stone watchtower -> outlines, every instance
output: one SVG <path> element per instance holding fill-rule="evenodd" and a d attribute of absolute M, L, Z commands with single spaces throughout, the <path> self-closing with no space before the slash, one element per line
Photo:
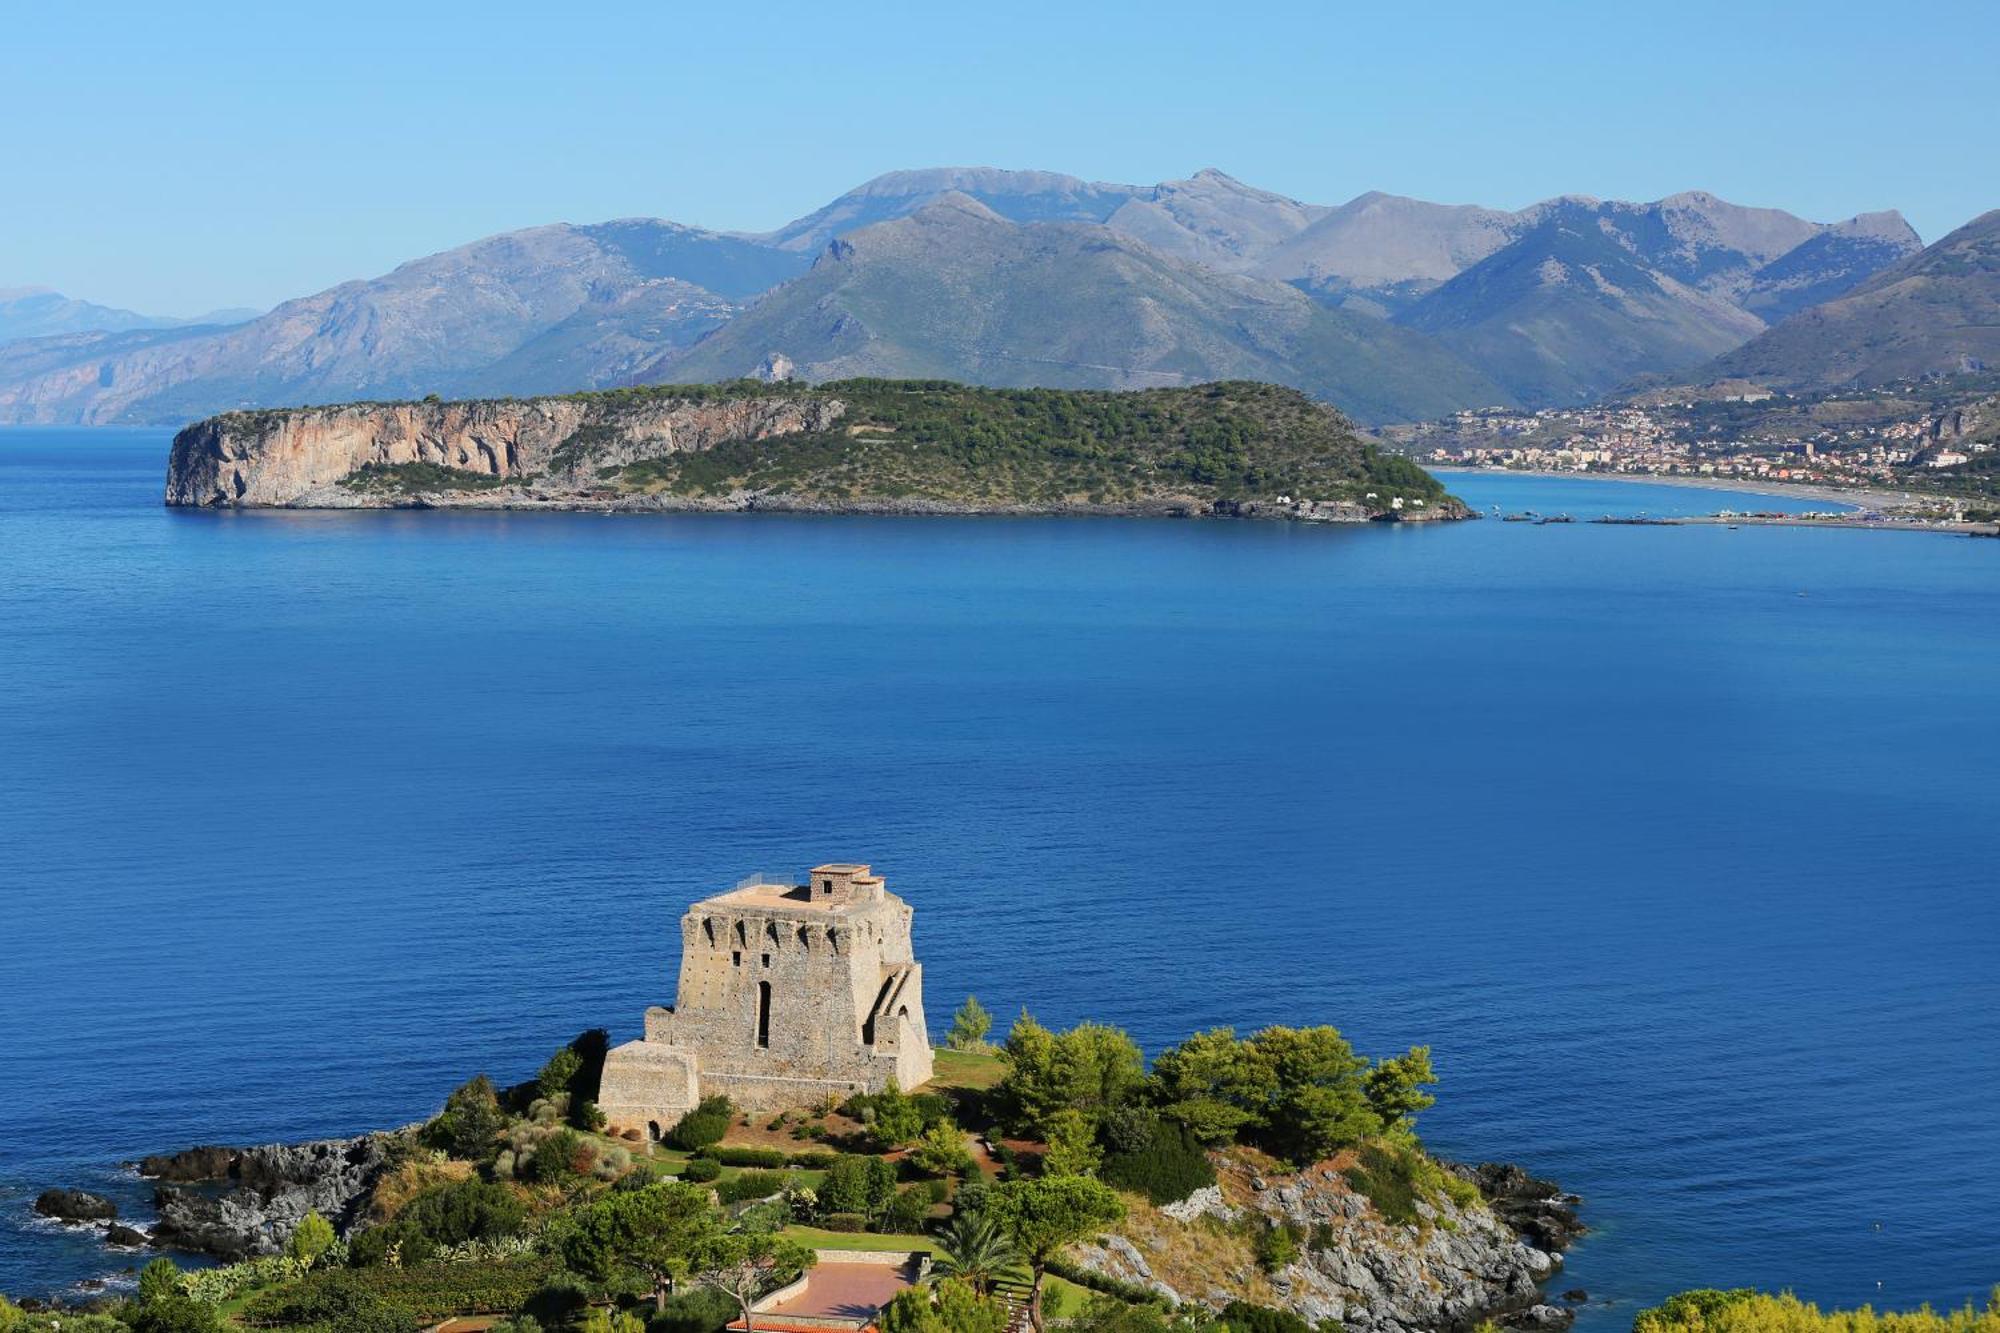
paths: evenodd
<path fill-rule="evenodd" d="M 703 1096 L 722 1094 L 749 1111 L 768 1111 L 810 1104 L 823 1096 L 880 1091 L 893 1076 L 905 1090 L 926 1082 L 933 1070 L 922 1001 L 921 970 L 911 945 L 912 909 L 864 865 L 830 863 L 811 870 L 807 884 L 792 886 L 753 882 L 697 903 L 681 918 L 682 952 L 676 1006 L 647 1010 L 644 1037 L 612 1049 L 605 1064 L 598 1103 L 615 1131 L 635 1127 L 658 1138 Z"/>

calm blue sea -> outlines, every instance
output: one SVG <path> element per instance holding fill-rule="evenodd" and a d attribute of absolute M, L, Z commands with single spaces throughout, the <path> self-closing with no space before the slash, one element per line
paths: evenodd
<path fill-rule="evenodd" d="M 1993 832 L 2000 790 L 2000 542 L 1846 530 L 1471 525 L 1341 528 L 1214 522 L 167 512 L 159 506 L 165 433 L 0 432 L 0 1290 L 55 1290 L 127 1262 L 29 1219 L 32 1193 L 56 1183 L 145 1194 L 116 1164 L 152 1149 L 350 1133 L 421 1118 L 471 1072 L 517 1080 L 580 1028 L 635 1034 L 644 1005 L 671 998 L 681 908 L 748 873 L 863 859 L 915 905 L 934 1028 L 969 991 L 998 1013 L 1123 1024 L 1153 1048 L 1203 1025 L 1334 1022 L 1371 1053 L 1430 1042 L 1445 1083 L 1424 1131 L 1442 1152 L 1520 1161 L 1582 1193 L 1594 1228 L 1563 1282 L 1594 1294 L 1586 1329 L 1621 1328 L 1637 1306 L 1691 1284 L 1786 1286 L 1823 1302 L 1961 1303 L 2000 1278 L 2000 917 Z M 1473 504 L 1583 512 L 1717 508 L 1731 497 L 1635 485 L 1464 476 L 1452 482 Z"/>

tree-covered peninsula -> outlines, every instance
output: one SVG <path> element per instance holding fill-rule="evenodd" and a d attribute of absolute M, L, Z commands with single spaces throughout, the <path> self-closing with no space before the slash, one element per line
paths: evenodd
<path fill-rule="evenodd" d="M 169 463 L 167 501 L 185 506 L 420 507 L 784 510 L 910 513 L 1036 513 L 1222 515 L 1344 521 L 1462 517 L 1466 512 L 1428 472 L 1360 437 L 1341 414 L 1293 389 L 1242 381 L 1132 392 L 981 388 L 940 381 L 851 380 L 814 386 L 760 382 L 636 388 L 550 398 L 345 405 L 229 413 L 195 424 L 176 436 Z"/>

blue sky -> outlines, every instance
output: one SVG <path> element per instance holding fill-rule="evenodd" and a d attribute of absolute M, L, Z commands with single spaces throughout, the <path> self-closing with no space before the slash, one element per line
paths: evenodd
<path fill-rule="evenodd" d="M 1692 187 L 1825 220 L 1896 206 L 1929 241 L 2000 202 L 2000 97 L 1992 89 L 2000 6 L 1908 0 L 1899 4 L 1179 4 L 737 4 L 255 4 L 0 0 L 0 286 L 39 282 L 85 298 L 165 313 L 274 302 L 497 231 L 551 221 L 650 215 L 723 228 L 767 230 L 884 170 L 933 165 L 1037 167 L 1114 181 L 1155 182 L 1209 167 L 1312 202 L 1336 203 L 1367 189 L 1513 208 L 1560 192 L 1645 200 Z"/>

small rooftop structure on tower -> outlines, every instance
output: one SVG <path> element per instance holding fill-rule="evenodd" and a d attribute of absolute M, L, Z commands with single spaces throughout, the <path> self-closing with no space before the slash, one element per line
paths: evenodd
<path fill-rule="evenodd" d="M 681 919 L 682 951 L 676 1005 L 646 1011 L 644 1038 L 615 1047 L 606 1058 L 598 1102 L 613 1130 L 636 1128 L 658 1138 L 703 1097 L 722 1093 L 747 1110 L 767 1111 L 809 1104 L 825 1096 L 880 1091 L 892 1076 L 907 1090 L 931 1078 L 932 1059 L 922 1003 L 921 970 L 911 945 L 912 909 L 863 864 L 831 863 L 814 867 L 803 884 L 773 884 L 758 877 L 693 905 Z"/>

